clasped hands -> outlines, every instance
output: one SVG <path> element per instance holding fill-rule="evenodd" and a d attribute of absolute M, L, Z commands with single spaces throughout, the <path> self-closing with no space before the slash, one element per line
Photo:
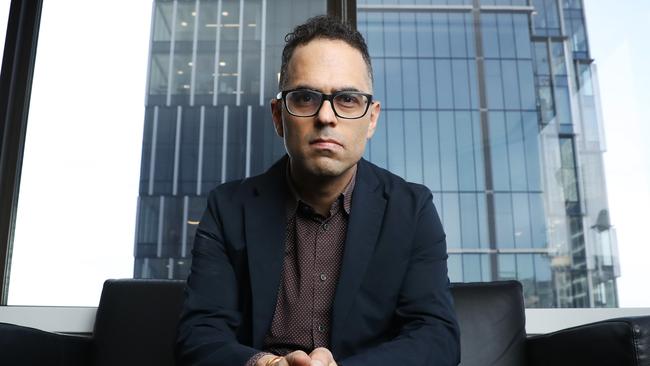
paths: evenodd
<path fill-rule="evenodd" d="M 320 347 L 313 350 L 309 355 L 302 351 L 295 351 L 290 353 L 283 357 L 268 355 L 260 358 L 256 364 L 256 366 L 337 366 L 332 354 L 327 348 Z"/>

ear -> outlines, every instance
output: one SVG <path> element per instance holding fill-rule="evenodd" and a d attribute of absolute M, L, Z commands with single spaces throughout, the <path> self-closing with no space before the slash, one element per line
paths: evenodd
<path fill-rule="evenodd" d="M 366 138 L 369 139 L 374 135 L 376 127 L 378 122 L 378 118 L 380 114 L 381 110 L 381 105 L 379 101 L 374 101 L 370 107 L 369 108 L 370 118 L 370 122 L 368 127 L 367 134 Z"/>
<path fill-rule="evenodd" d="M 274 127 L 277 135 L 281 137 L 284 137 L 283 125 L 282 120 L 282 100 L 276 99 L 271 99 L 271 110 Z"/>

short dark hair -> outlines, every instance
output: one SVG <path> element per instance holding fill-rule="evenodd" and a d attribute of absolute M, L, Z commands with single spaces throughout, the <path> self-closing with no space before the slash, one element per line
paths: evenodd
<path fill-rule="evenodd" d="M 292 32 L 288 33 L 285 37 L 286 44 L 283 50 L 279 82 L 279 87 L 281 91 L 287 83 L 288 73 L 288 64 L 293 54 L 296 47 L 306 44 L 315 39 L 321 38 L 326 39 L 343 41 L 360 52 L 366 64 L 371 84 L 373 80 L 371 61 L 366 43 L 363 37 L 358 31 L 348 24 L 335 17 L 327 15 L 321 15 L 310 18 L 304 23 L 295 27 Z"/>

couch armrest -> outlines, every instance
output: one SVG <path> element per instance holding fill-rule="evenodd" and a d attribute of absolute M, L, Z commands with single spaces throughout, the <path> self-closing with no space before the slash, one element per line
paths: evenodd
<path fill-rule="evenodd" d="M 0 364 L 5 366 L 46 365 L 59 366 L 84 366 L 89 365 L 91 344 L 91 339 L 87 337 L 57 334 L 12 324 L 0 323 Z"/>
<path fill-rule="evenodd" d="M 650 315 L 640 317 L 629 317 L 607 320 L 570 328 L 549 334 L 529 337 L 527 341 L 527 350 L 529 365 L 536 366 L 548 365 L 559 366 L 567 365 L 614 366 L 650 366 Z"/>

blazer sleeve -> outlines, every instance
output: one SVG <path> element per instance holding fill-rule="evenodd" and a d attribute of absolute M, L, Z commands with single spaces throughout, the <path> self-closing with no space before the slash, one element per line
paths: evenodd
<path fill-rule="evenodd" d="M 238 285 L 234 270 L 227 253 L 216 191 L 212 191 L 208 200 L 208 206 L 197 229 L 192 254 L 192 265 L 185 292 L 185 302 L 178 329 L 176 351 L 177 365 L 234 366 L 243 366 L 258 350 L 239 343 L 236 336 L 236 331 L 241 321 L 241 313 L 238 307 Z"/>
<path fill-rule="evenodd" d="M 340 366 L 384 365 L 417 366 L 445 366 L 458 365 L 460 361 L 460 334 L 449 286 L 447 271 L 447 259 L 445 235 L 437 213 L 432 202 L 431 194 L 427 189 L 421 202 L 414 235 L 414 240 L 408 269 L 402 284 L 395 313 L 400 328 L 396 337 L 388 341 L 364 350 L 343 360 L 337 360 Z"/>

